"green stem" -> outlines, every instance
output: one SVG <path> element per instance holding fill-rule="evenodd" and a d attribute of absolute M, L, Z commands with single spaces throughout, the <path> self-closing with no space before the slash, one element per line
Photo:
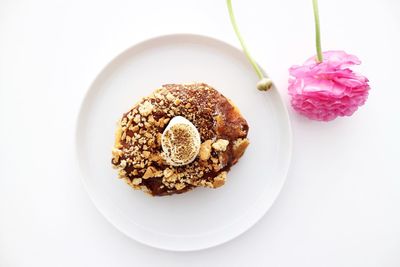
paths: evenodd
<path fill-rule="evenodd" d="M 265 77 L 257 64 L 253 59 L 250 54 L 239 31 L 233 12 L 231 1 L 232 0 L 227 0 L 227 4 L 230 17 L 231 23 L 234 29 L 236 35 L 240 43 L 244 53 L 251 64 L 256 73 L 260 80 L 261 79 Z"/>
<path fill-rule="evenodd" d="M 321 49 L 320 29 L 319 16 L 318 4 L 318 0 L 313 0 L 313 7 L 314 15 L 315 27 L 316 41 L 317 59 L 318 62 L 322 62 L 323 61 L 323 57 Z"/>

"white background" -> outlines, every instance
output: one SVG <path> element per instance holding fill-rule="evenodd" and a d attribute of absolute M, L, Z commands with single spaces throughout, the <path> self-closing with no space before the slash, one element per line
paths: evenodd
<path fill-rule="evenodd" d="M 0 0 L 0 266 L 277 266 L 400 266 L 400 111 L 399 62 L 400 4 L 397 0 L 375 1 L 348 0 L 320 1 L 323 50 L 343 49 L 360 57 L 364 63 L 357 69 L 370 79 L 371 89 L 368 102 L 349 118 L 341 118 L 329 123 L 314 122 L 299 116 L 288 106 L 293 128 L 294 145 L 292 162 L 285 187 L 273 207 L 255 227 L 229 243 L 204 251 L 185 253 L 173 253 L 146 247 L 123 235 L 105 220 L 93 206 L 81 183 L 74 153 L 74 137 L 75 123 L 81 100 L 90 83 L 107 62 L 127 47 L 146 38 L 168 33 L 186 32 L 210 35 L 237 45 L 228 17 L 224 1 L 160 1 L 62 1 L 34 1 Z M 260 1 L 233 0 L 233 4 L 241 30 L 253 54 L 275 82 L 288 103 L 286 91 L 288 74 L 287 69 L 293 64 L 298 64 L 314 54 L 314 38 L 311 0 Z"/>

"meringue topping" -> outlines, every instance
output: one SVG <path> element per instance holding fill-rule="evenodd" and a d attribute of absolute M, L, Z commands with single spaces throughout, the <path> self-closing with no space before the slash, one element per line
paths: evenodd
<path fill-rule="evenodd" d="M 201 143 L 200 135 L 197 129 L 190 121 L 185 118 L 181 116 L 175 116 L 169 123 L 162 135 L 161 143 L 165 158 L 168 163 L 173 166 L 182 166 L 191 163 L 195 159 L 199 152 Z"/>

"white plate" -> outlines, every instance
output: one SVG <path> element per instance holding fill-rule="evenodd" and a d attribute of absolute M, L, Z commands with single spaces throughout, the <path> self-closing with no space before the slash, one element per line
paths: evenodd
<path fill-rule="evenodd" d="M 254 225 L 271 206 L 278 195 L 285 181 L 291 154 L 291 131 L 286 108 L 279 94 L 275 88 L 267 92 L 260 92 L 255 88 L 257 77 L 241 51 L 221 41 L 203 36 L 187 34 L 177 34 L 154 38 L 135 45 L 118 56 L 107 65 L 96 78 L 83 101 L 77 125 L 77 151 L 79 163 L 86 188 L 98 209 L 115 227 L 133 239 L 153 247 L 169 250 L 182 251 L 200 250 L 221 244 L 236 237 Z M 250 125 L 249 137 L 251 144 L 237 165 L 229 172 L 226 184 L 217 190 L 200 188 L 184 194 L 165 197 L 151 197 L 140 191 L 136 191 L 117 178 L 117 172 L 111 168 L 111 149 L 113 145 L 116 122 L 124 112 L 130 109 L 141 97 L 149 95 L 154 89 L 165 83 L 182 83 L 193 81 L 206 82 L 235 102 Z"/>

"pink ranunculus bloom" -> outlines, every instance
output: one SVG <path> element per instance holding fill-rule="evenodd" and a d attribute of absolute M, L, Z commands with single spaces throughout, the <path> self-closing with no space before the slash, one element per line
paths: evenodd
<path fill-rule="evenodd" d="M 351 116 L 359 107 L 364 104 L 368 96 L 368 90 L 370 89 L 367 78 L 352 71 L 349 67 L 353 65 L 357 65 L 361 63 L 356 56 L 347 54 L 343 51 L 328 51 L 323 53 L 323 62 L 317 63 L 315 57 L 310 58 L 301 66 L 292 66 L 289 70 L 290 75 L 288 88 L 293 108 L 301 114 L 313 120 L 328 121 L 332 120 L 340 116 Z"/>

